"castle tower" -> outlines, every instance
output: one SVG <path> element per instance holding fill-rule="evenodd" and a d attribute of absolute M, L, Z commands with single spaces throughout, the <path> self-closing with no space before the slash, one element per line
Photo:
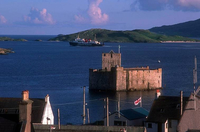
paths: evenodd
<path fill-rule="evenodd" d="M 112 50 L 108 53 L 102 53 L 102 69 L 104 70 L 111 71 L 111 68 L 116 66 L 121 67 L 121 53 L 116 53 Z"/>

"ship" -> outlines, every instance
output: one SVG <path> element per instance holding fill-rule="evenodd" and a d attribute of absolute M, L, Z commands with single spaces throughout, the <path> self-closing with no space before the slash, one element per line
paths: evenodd
<path fill-rule="evenodd" d="M 79 34 L 78 36 L 74 41 L 70 41 L 69 44 L 72 46 L 103 46 L 104 44 L 105 43 L 100 43 L 100 42 L 96 40 L 96 36 L 95 34 L 95 39 L 93 40 L 89 39 L 85 39 L 79 38 Z"/>

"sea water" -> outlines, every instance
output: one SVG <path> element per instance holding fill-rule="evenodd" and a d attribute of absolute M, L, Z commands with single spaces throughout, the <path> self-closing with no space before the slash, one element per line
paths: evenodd
<path fill-rule="evenodd" d="M 132 103 L 142 95 L 142 106 L 149 111 L 155 97 L 156 91 L 118 92 L 89 92 L 88 86 L 89 84 L 89 68 L 97 69 L 101 68 L 101 53 L 107 53 L 111 50 L 117 53 L 119 44 L 121 48 L 122 66 L 126 68 L 137 67 L 142 67 L 150 66 L 150 68 L 163 68 L 163 88 L 161 91 L 161 95 L 172 96 L 179 96 L 182 89 L 185 96 L 189 96 L 193 89 L 193 79 L 194 57 L 195 55 L 199 66 L 200 58 L 200 44 L 196 43 L 127 43 L 105 43 L 105 46 L 101 47 L 76 47 L 70 46 L 68 42 L 49 42 L 48 39 L 55 36 L 8 36 L 14 38 L 24 38 L 30 40 L 26 42 L 0 42 L 0 48 L 12 48 L 15 53 L 11 53 L 7 55 L 0 55 L 0 97 L 16 97 L 21 98 L 21 92 L 24 90 L 29 90 L 30 98 L 44 98 L 48 93 L 50 96 L 50 100 L 54 113 L 55 119 L 55 123 L 57 123 L 57 109 L 60 109 L 61 119 L 61 124 L 82 124 L 83 105 L 83 86 L 86 86 L 86 109 L 89 109 L 90 122 L 94 122 L 103 119 L 105 114 L 104 104 L 105 105 L 104 99 L 109 96 L 109 110 L 111 113 L 117 110 L 117 102 L 120 93 L 121 105 L 121 109 L 125 109 L 137 107 Z M 33 41 L 37 39 L 42 39 L 43 42 Z M 197 84 L 198 87 L 199 82 Z"/>

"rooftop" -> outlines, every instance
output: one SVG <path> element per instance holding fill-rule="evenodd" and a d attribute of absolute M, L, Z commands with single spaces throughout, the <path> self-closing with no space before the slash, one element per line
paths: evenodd
<path fill-rule="evenodd" d="M 141 107 L 136 108 L 122 110 L 120 111 L 121 115 L 125 117 L 130 120 L 141 119 L 142 118 L 146 118 L 148 116 L 149 112 L 145 109 Z"/>
<path fill-rule="evenodd" d="M 180 97 L 176 96 L 161 96 L 157 99 L 155 99 L 152 105 L 149 115 L 147 119 L 147 122 L 160 122 L 164 123 L 167 119 L 171 119 L 178 120 L 180 119 Z M 186 101 L 188 101 L 189 97 L 183 97 L 183 104 L 185 107 Z"/>
<path fill-rule="evenodd" d="M 15 116 L 19 114 L 19 104 L 22 100 L 22 98 L 0 98 L 0 117 L 8 119 L 12 121 L 19 121 L 19 117 L 17 116 Z M 44 109 L 45 104 L 45 100 L 43 99 L 35 98 L 31 98 L 29 99 L 33 101 L 32 108 L 32 122 L 35 123 L 41 123 L 41 121 Z"/>

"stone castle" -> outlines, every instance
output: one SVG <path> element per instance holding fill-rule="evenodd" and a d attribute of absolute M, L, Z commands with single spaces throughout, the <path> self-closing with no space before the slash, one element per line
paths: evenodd
<path fill-rule="evenodd" d="M 112 50 L 108 53 L 102 53 L 102 69 L 89 69 L 89 89 L 91 90 L 95 90 L 116 91 L 127 91 L 142 90 L 146 90 L 157 89 L 162 88 L 162 68 L 154 69 L 150 69 L 148 65 L 147 67 L 125 68 L 121 67 L 121 53 L 115 53 Z"/>

